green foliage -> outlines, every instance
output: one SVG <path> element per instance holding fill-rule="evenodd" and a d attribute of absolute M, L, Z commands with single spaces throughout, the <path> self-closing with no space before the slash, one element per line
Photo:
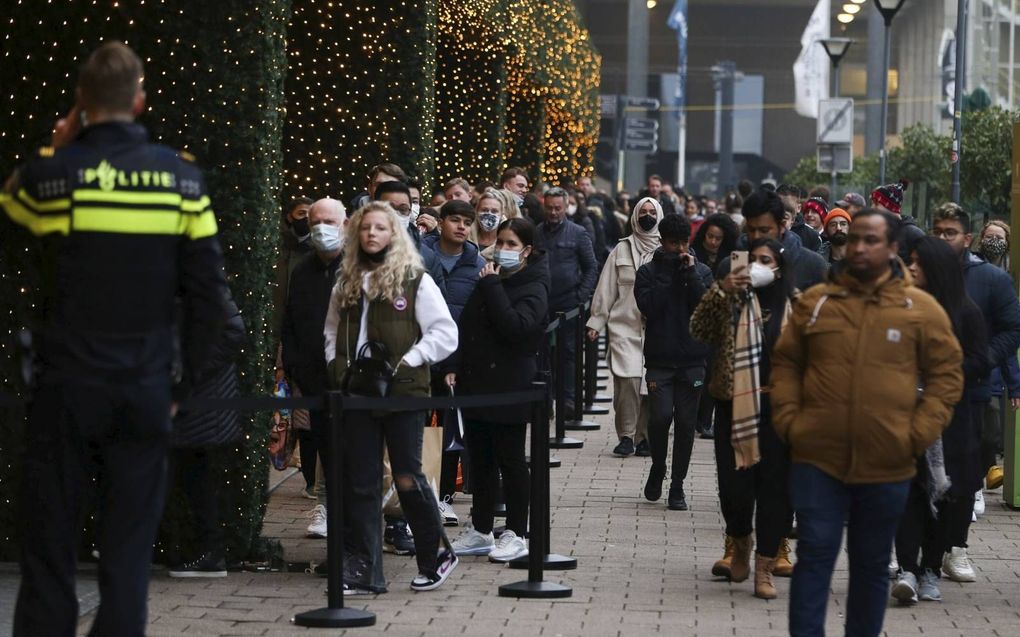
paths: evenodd
<path fill-rule="evenodd" d="M 964 204 L 979 213 L 987 211 L 993 216 L 1008 217 L 1011 203 L 1012 155 L 1012 129 L 1014 124 L 1020 122 L 1020 111 L 1007 111 L 997 107 L 966 114 L 963 121 L 961 179 L 961 193 Z"/>

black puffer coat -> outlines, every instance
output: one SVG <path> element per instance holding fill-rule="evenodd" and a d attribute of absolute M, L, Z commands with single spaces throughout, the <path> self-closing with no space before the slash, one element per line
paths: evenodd
<path fill-rule="evenodd" d="M 550 276 L 545 255 L 530 257 L 526 267 L 507 278 L 491 276 L 481 279 L 469 299 L 459 320 L 459 348 L 453 359 L 457 377 L 456 391 L 462 396 L 528 390 L 537 376 L 537 357 L 547 323 Z M 464 409 L 463 416 L 467 419 L 498 423 L 523 423 L 531 420 L 530 405 L 477 409 Z"/>
<path fill-rule="evenodd" d="M 202 368 L 196 380 L 191 383 L 192 391 L 190 397 L 194 399 L 215 398 L 232 398 L 240 395 L 236 358 L 246 338 L 246 328 L 236 303 L 229 296 L 225 302 L 227 321 L 219 341 Z M 237 411 L 205 411 L 192 413 L 182 412 L 174 421 L 173 442 L 175 447 L 211 447 L 235 443 L 241 436 L 240 418 Z"/>

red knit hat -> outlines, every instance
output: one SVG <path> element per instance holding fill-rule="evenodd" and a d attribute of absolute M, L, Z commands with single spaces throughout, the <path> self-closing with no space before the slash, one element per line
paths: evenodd
<path fill-rule="evenodd" d="M 801 208 L 802 215 L 806 210 L 812 210 L 818 214 L 824 226 L 824 224 L 829 211 L 825 200 L 819 197 L 812 197 L 805 201 Z"/>
<path fill-rule="evenodd" d="M 903 198 L 903 194 L 909 185 L 909 181 L 905 179 L 901 179 L 897 183 L 881 186 L 873 191 L 871 196 L 872 204 L 876 206 L 880 206 L 896 214 L 901 214 Z"/>

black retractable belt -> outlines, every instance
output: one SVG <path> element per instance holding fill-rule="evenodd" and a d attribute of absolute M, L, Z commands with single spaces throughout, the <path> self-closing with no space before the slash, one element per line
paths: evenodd
<path fill-rule="evenodd" d="M 571 431 L 592 431 L 600 429 L 600 425 L 592 421 L 585 420 L 583 416 L 585 412 L 584 406 L 588 395 L 589 381 L 595 381 L 589 371 L 594 372 L 594 368 L 589 369 L 588 361 L 592 358 L 588 345 L 593 343 L 586 338 L 588 311 L 591 302 L 578 306 L 577 326 L 575 337 L 575 379 L 576 395 L 573 414 L 566 414 L 571 418 L 564 423 L 564 429 Z"/>
<path fill-rule="evenodd" d="M 528 579 L 499 587 L 499 595 L 505 597 L 534 598 L 563 598 L 572 596 L 572 588 L 544 580 L 544 569 L 549 568 L 563 569 L 576 568 L 576 559 L 549 554 L 549 469 L 547 464 L 532 465 L 530 499 L 530 524 L 529 555 L 509 562 L 511 568 L 528 569 Z M 548 399 L 543 399 L 532 404 L 531 457 L 547 457 L 549 450 Z M 543 382 L 534 385 L 546 387 Z M 563 565 L 571 561 L 573 566 Z"/>
<path fill-rule="evenodd" d="M 553 357 L 553 361 L 555 393 L 555 437 L 549 439 L 549 447 L 556 449 L 578 449 L 583 447 L 583 441 L 567 437 L 564 430 L 566 419 L 565 407 L 566 401 L 565 385 L 566 379 L 565 370 L 567 362 L 567 350 L 565 346 L 568 321 L 574 318 L 573 313 L 578 310 L 572 310 L 570 314 L 560 312 L 556 313 L 558 325 L 556 332 Z"/>

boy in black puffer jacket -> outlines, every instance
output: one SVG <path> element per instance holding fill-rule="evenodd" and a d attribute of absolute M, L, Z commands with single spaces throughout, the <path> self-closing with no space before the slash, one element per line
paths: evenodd
<path fill-rule="evenodd" d="M 667 448 L 670 424 L 675 421 L 671 483 L 668 498 L 668 509 L 687 510 L 683 484 L 691 458 L 699 401 L 705 379 L 707 346 L 693 339 L 688 331 L 690 318 L 712 280 L 711 269 L 697 261 L 688 248 L 692 228 L 686 217 L 672 214 L 658 224 L 662 247 L 656 250 L 651 261 L 637 271 L 634 292 L 638 307 L 645 319 L 644 351 L 647 387 L 651 408 L 648 430 L 652 464 L 644 493 L 649 501 L 659 501 L 666 472 Z"/>

